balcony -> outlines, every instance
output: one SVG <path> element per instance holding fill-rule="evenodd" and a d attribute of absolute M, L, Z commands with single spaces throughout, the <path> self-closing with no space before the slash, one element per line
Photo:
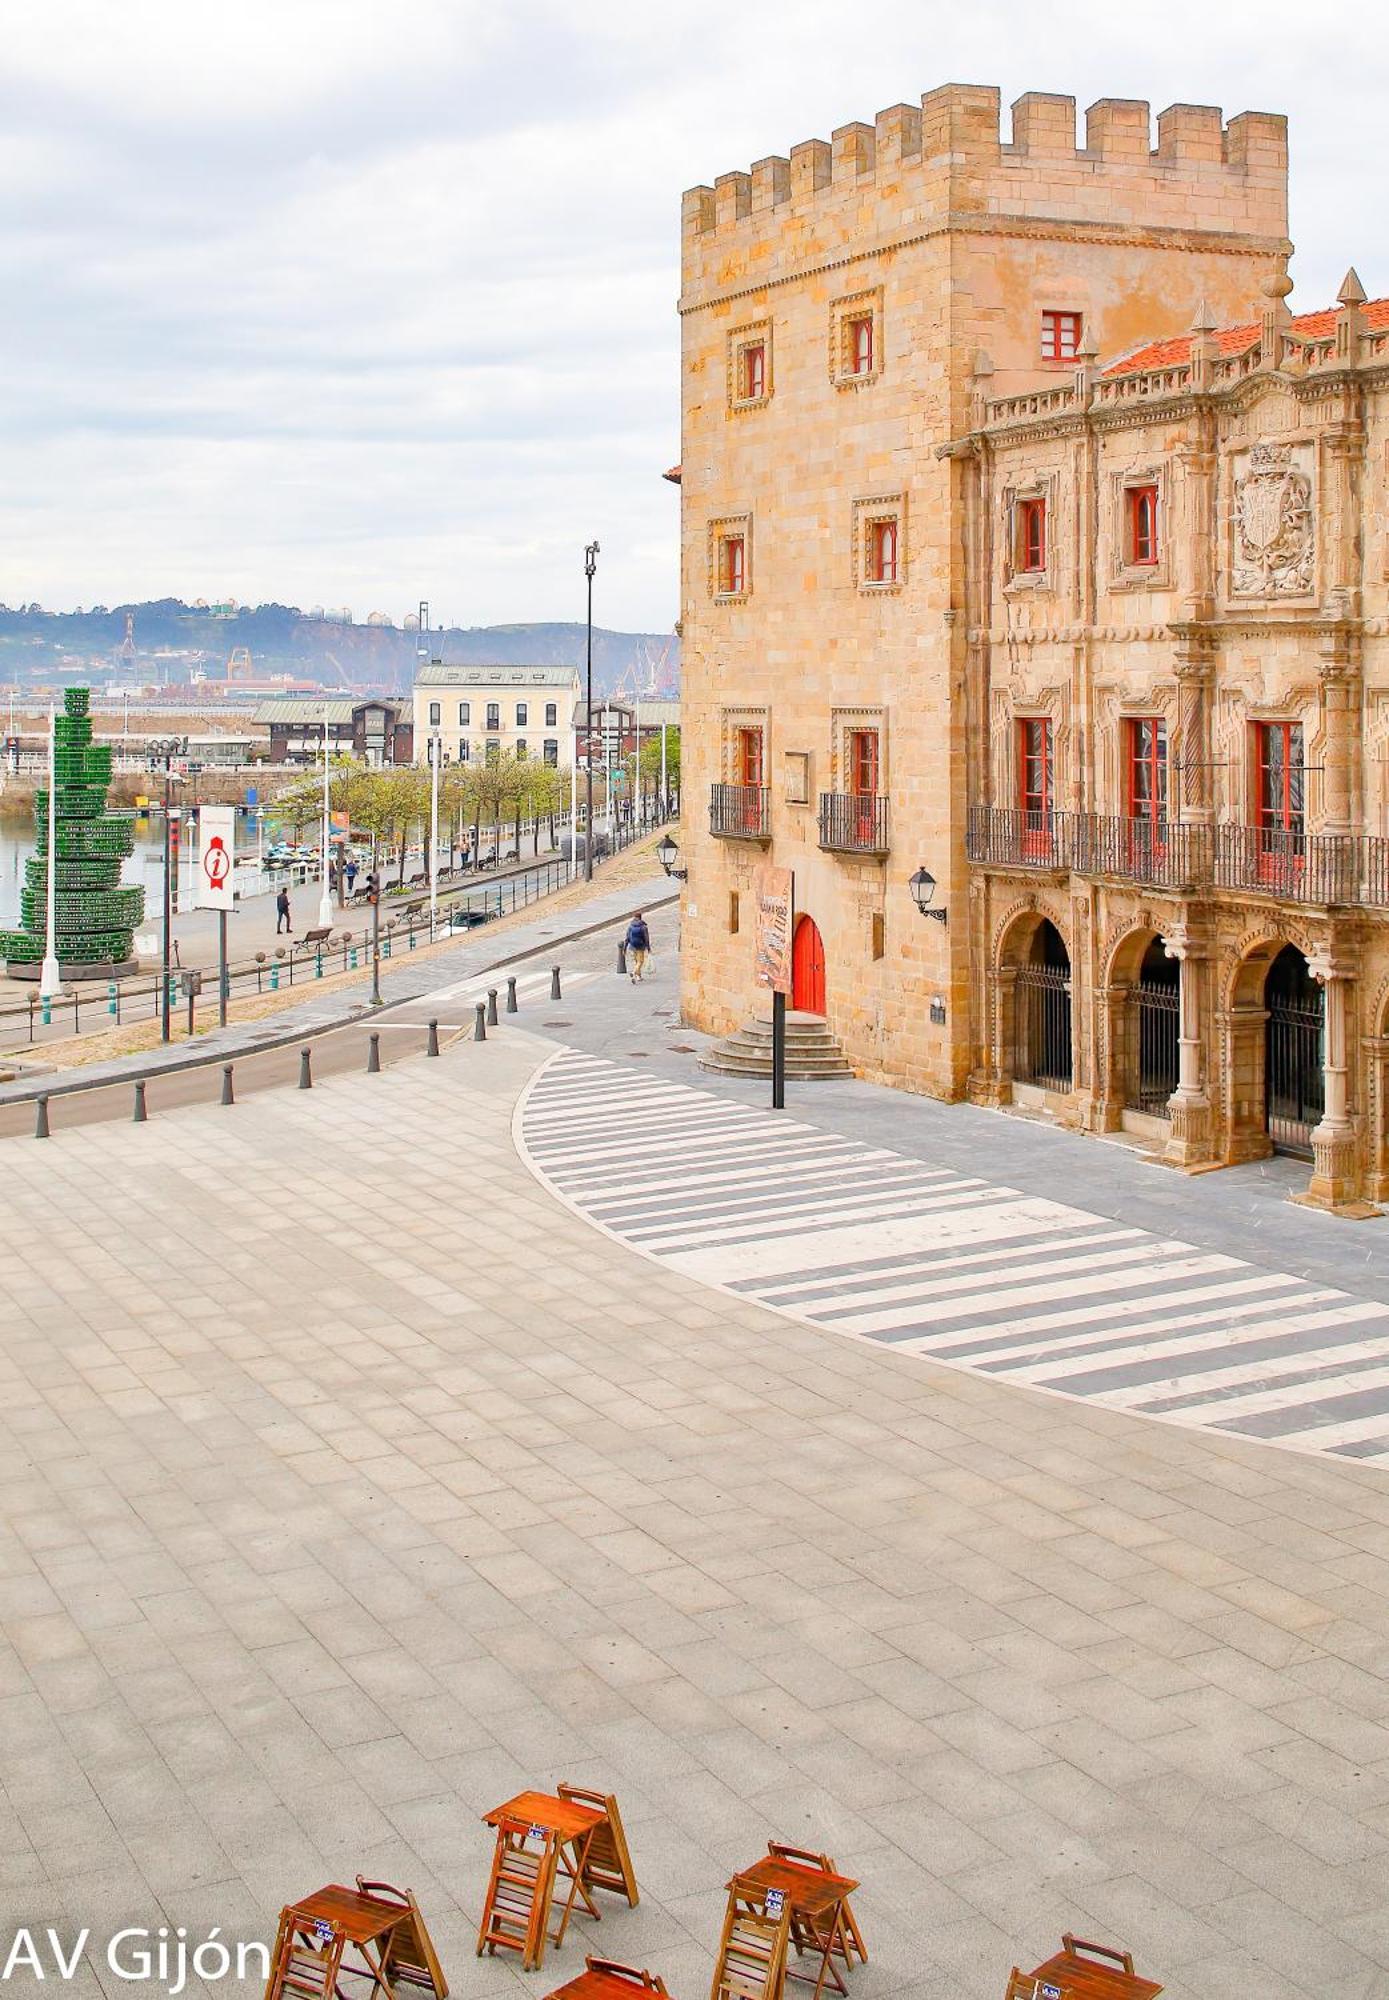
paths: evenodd
<path fill-rule="evenodd" d="M 1389 839 L 1371 836 L 1333 835 L 1230 824 L 1192 824 L 1089 814 L 1040 813 L 976 806 L 967 815 L 966 852 L 970 862 L 996 867 L 1102 876 L 1176 892 L 1206 894 L 1222 891 L 1269 896 L 1279 901 L 1319 906 L 1344 905 L 1389 908 Z"/>
<path fill-rule="evenodd" d="M 714 784 L 710 791 L 710 832 L 716 836 L 742 839 L 766 843 L 771 839 L 769 789 L 754 785 Z"/>
<path fill-rule="evenodd" d="M 1212 842 L 1214 829 L 1207 825 L 1100 815 L 1074 816 L 1071 865 L 1077 873 L 1108 876 L 1162 888 L 1185 890 L 1210 882 L 1212 875 Z"/>
<path fill-rule="evenodd" d="M 1045 871 L 1070 868 L 1072 846 L 1072 816 L 1067 814 L 974 806 L 969 809 L 966 836 L 966 856 L 972 862 Z"/>
<path fill-rule="evenodd" d="M 1317 835 L 1277 828 L 1224 825 L 1215 827 L 1214 887 L 1263 893 L 1284 901 L 1320 905 L 1357 903 L 1360 899 L 1363 849 L 1380 844 L 1347 835 Z"/>
<path fill-rule="evenodd" d="M 819 800 L 818 843 L 823 850 L 880 857 L 889 851 L 889 804 L 886 796 L 871 793 L 857 794 L 822 793 Z"/>

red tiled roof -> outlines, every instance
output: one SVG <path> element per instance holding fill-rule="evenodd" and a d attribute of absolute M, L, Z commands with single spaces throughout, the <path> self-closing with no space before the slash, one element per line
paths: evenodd
<path fill-rule="evenodd" d="M 681 483 L 681 465 L 678 464 L 667 470 L 663 475 L 663 478 L 677 485 Z"/>
<path fill-rule="evenodd" d="M 1112 363 L 1102 371 L 1106 378 L 1185 364 L 1189 360 L 1193 336 L 1190 332 L 1176 337 L 1153 342 Z M 1222 356 L 1231 356 L 1244 352 L 1258 342 L 1260 329 L 1257 322 L 1249 322 L 1217 330 L 1214 336 Z M 1295 316 L 1291 319 L 1291 331 L 1306 338 L 1327 338 L 1334 332 L 1337 308 L 1329 308 Z M 1371 331 L 1389 330 L 1389 297 L 1368 302 L 1363 308 L 1366 323 Z"/>

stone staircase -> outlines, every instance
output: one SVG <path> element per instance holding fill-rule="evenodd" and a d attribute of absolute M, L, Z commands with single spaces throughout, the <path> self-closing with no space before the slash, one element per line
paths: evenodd
<path fill-rule="evenodd" d="M 786 1075 L 793 1080 L 814 1080 L 852 1077 L 854 1073 L 822 1017 L 788 1009 L 786 1017 Z M 731 1074 L 770 1078 L 772 1069 L 772 1026 L 770 1018 L 754 1020 L 732 1035 L 713 1045 L 698 1057 L 700 1068 Z"/>

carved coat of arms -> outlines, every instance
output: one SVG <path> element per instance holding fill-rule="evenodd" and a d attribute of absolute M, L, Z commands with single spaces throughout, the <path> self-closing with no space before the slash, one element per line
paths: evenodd
<path fill-rule="evenodd" d="M 1245 470 L 1235 481 L 1233 587 L 1237 594 L 1266 596 L 1301 595 L 1312 591 L 1314 579 L 1314 533 L 1311 480 L 1293 461 L 1288 444 L 1259 443 L 1251 450 Z"/>

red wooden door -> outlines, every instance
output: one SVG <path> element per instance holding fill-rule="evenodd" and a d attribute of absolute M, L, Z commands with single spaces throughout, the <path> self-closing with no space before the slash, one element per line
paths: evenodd
<path fill-rule="evenodd" d="M 823 1016 L 826 1008 L 825 956 L 822 938 L 817 926 L 810 917 L 803 915 L 798 919 L 793 939 L 793 978 L 792 1005 L 795 1010 Z"/>

